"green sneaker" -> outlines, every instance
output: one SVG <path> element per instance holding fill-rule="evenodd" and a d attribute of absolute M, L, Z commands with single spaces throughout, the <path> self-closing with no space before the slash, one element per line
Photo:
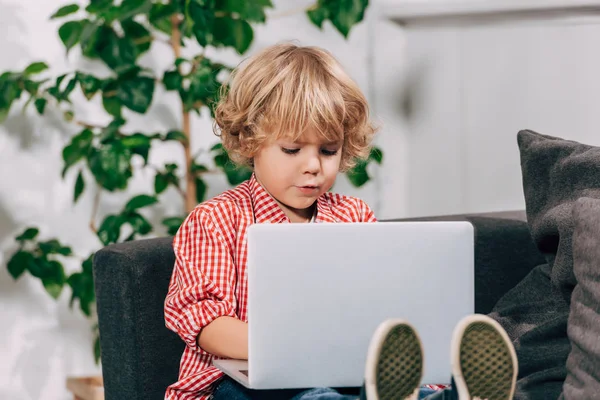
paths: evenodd
<path fill-rule="evenodd" d="M 402 320 L 389 319 L 379 325 L 371 339 L 367 355 L 365 374 L 365 391 L 367 400 L 417 400 L 423 371 L 423 351 L 421 341 L 415 329 L 408 323 Z"/>
<path fill-rule="evenodd" d="M 504 329 L 494 320 L 484 315 L 476 314 L 464 318 L 458 323 L 454 331 L 451 348 L 451 355 L 452 371 L 459 400 L 512 400 L 514 395 L 518 366 L 516 354 L 513 346 Z"/>

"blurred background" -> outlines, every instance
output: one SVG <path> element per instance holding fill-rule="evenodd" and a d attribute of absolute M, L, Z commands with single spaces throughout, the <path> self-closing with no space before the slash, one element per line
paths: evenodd
<path fill-rule="evenodd" d="M 192 202 L 217 195 L 243 178 L 245 172 L 232 169 L 213 134 L 211 116 L 207 106 L 217 82 L 242 59 L 274 43 L 292 39 L 302 45 L 318 45 L 332 52 L 367 95 L 375 122 L 382 127 L 375 143 L 380 151 L 336 183 L 335 191 L 366 199 L 380 219 L 524 209 L 516 134 L 521 128 L 592 144 L 600 144 L 598 106 L 600 98 L 600 0 L 364 0 L 348 1 L 260 0 L 223 2 L 225 9 L 203 17 L 200 6 L 190 24 L 176 63 L 170 10 L 152 6 L 160 1 L 114 1 L 122 13 L 102 18 L 123 21 L 146 14 L 152 23 L 123 25 L 102 34 L 78 21 L 97 18 L 108 1 L 0 0 L 0 315 L 0 399 L 72 399 L 65 383 L 68 376 L 100 376 L 90 256 L 102 246 L 117 242 L 171 234 Z M 226 30 L 199 34 L 201 17 L 209 18 L 230 18 Z M 192 169 L 193 194 L 186 197 L 186 165 Z M 131 49 L 118 40 L 131 35 Z"/>

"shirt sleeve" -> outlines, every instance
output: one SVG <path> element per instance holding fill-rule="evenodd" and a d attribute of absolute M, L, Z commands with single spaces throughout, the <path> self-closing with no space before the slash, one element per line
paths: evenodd
<path fill-rule="evenodd" d="M 216 319 L 223 316 L 237 317 L 235 311 L 237 307 L 235 296 L 236 271 L 231 249 L 225 240 L 223 234 L 207 211 L 196 209 L 188 216 L 175 236 L 173 244 L 175 256 L 175 265 L 165 303 L 165 321 L 167 328 L 175 332 L 195 351 L 204 352 L 197 344 L 197 337 L 202 329 Z"/>
<path fill-rule="evenodd" d="M 360 222 L 377 222 L 377 220 L 374 214 L 374 213 L 368 205 L 364 201 L 360 200 L 359 202 L 360 212 L 361 219 Z"/>

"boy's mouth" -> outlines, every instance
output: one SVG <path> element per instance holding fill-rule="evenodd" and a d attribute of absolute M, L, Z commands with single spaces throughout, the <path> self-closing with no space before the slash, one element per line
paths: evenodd
<path fill-rule="evenodd" d="M 313 189 L 317 189 L 320 187 L 317 185 L 302 185 L 297 187 L 299 187 L 300 188 Z"/>
<path fill-rule="evenodd" d="M 319 186 L 313 185 L 304 185 L 302 186 L 297 186 L 297 187 L 301 192 L 306 193 L 313 193 L 319 190 Z"/>

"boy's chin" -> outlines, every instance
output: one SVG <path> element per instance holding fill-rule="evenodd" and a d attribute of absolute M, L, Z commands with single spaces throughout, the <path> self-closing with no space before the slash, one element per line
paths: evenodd
<path fill-rule="evenodd" d="M 308 209 L 312 207 L 315 203 L 317 199 L 316 197 L 314 198 L 304 197 L 300 199 L 289 199 L 289 202 L 281 202 L 284 206 L 290 209 L 296 210 L 299 211 Z"/>

